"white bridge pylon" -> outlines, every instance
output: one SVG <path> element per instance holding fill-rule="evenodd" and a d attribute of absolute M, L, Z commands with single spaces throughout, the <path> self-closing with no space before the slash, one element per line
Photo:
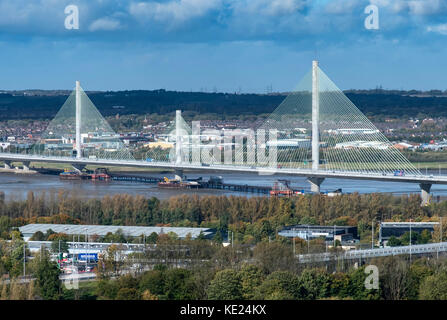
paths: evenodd
<path fill-rule="evenodd" d="M 262 125 L 254 129 L 243 129 L 219 131 L 206 129 L 200 132 L 200 126 L 193 122 L 192 137 L 186 134 L 191 131 L 182 118 L 179 110 L 176 114 L 177 131 L 170 130 L 177 135 L 171 139 L 176 142 L 175 155 L 176 164 L 183 162 L 207 165 L 238 165 L 255 167 L 264 172 L 284 168 L 310 171 L 309 179 L 312 191 L 319 192 L 324 178 L 315 174 L 323 172 L 388 176 L 407 176 L 422 177 L 420 171 L 412 165 L 372 123 L 320 69 L 317 61 L 313 61 L 312 69 L 266 120 Z M 179 130 L 187 135 L 179 135 Z"/>

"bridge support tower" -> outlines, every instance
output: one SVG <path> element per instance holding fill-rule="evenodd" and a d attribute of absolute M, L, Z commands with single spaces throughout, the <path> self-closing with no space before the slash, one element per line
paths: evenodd
<path fill-rule="evenodd" d="M 176 120 L 175 118 L 176 126 L 175 133 L 176 137 L 175 152 L 175 160 L 176 164 L 180 164 L 182 161 L 182 141 L 181 122 L 181 110 L 176 110 Z"/>
<path fill-rule="evenodd" d="M 82 159 L 81 142 L 81 107 L 82 109 L 81 101 L 80 82 L 76 80 L 76 158 L 80 159 L 81 157 Z"/>
<path fill-rule="evenodd" d="M 311 191 L 315 193 L 320 193 L 320 186 L 324 180 L 324 178 L 320 177 L 308 177 L 307 179 L 309 182 L 311 186 Z"/>
<path fill-rule="evenodd" d="M 4 168 L 7 169 L 11 169 L 11 166 L 12 162 L 8 160 L 4 160 Z"/>
<path fill-rule="evenodd" d="M 181 169 L 175 169 L 174 176 L 175 174 L 175 179 L 181 181 L 184 179 L 183 170 Z"/>
<path fill-rule="evenodd" d="M 424 206 L 429 204 L 430 198 L 430 191 L 432 184 L 426 183 L 422 183 L 420 184 L 421 192 L 421 197 L 422 201 L 421 205 Z"/>
<path fill-rule="evenodd" d="M 313 61 L 312 66 L 312 144 L 312 171 L 317 172 L 319 169 L 319 141 L 320 137 L 319 130 L 319 95 L 318 72 L 318 61 Z M 315 193 L 320 193 L 320 186 L 324 179 L 320 177 L 308 177 L 311 187 L 311 191 Z"/>
<path fill-rule="evenodd" d="M 81 171 L 87 166 L 84 164 L 71 164 L 72 166 L 75 170 L 76 171 L 79 173 L 83 172 Z"/>
<path fill-rule="evenodd" d="M 312 171 L 319 171 L 319 137 L 320 139 L 319 132 L 319 105 L 318 70 L 318 61 L 313 61 L 312 68 L 312 144 Z"/>
<path fill-rule="evenodd" d="M 29 171 L 30 161 L 24 161 L 22 162 L 23 166 L 23 170 L 25 171 Z"/>

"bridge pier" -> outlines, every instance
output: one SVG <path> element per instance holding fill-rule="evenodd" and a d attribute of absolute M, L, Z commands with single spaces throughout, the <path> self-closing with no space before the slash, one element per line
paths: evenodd
<path fill-rule="evenodd" d="M 87 166 L 84 164 L 71 164 L 72 166 L 75 170 L 76 171 L 80 173 L 82 172 L 82 170 Z"/>
<path fill-rule="evenodd" d="M 8 160 L 4 160 L 4 168 L 7 169 L 11 169 L 11 166 L 12 162 Z"/>
<path fill-rule="evenodd" d="M 421 183 L 420 185 L 421 191 L 421 195 L 422 201 L 421 205 L 424 206 L 429 204 L 430 198 L 430 191 L 432 184 L 426 183 Z"/>
<path fill-rule="evenodd" d="M 318 177 L 308 177 L 307 179 L 311 186 L 311 191 L 315 193 L 320 193 L 320 186 L 324 180 L 326 178 Z"/>
<path fill-rule="evenodd" d="M 184 169 L 175 169 L 175 173 L 174 173 L 176 181 L 177 180 L 182 181 L 184 179 L 183 170 Z"/>
<path fill-rule="evenodd" d="M 29 171 L 30 169 L 29 170 L 30 161 L 24 161 L 22 162 L 23 166 L 23 170 L 25 171 Z"/>

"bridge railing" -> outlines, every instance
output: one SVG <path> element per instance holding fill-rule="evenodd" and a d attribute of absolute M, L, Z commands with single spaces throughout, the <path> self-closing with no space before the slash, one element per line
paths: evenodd
<path fill-rule="evenodd" d="M 352 250 L 339 254 L 331 253 L 303 254 L 297 255 L 300 262 L 318 262 L 342 259 L 350 260 L 357 259 L 399 255 L 408 254 L 420 254 L 424 253 L 447 252 L 447 242 L 443 242 L 441 243 L 437 243 L 417 245 L 393 247 L 382 248 L 361 250 Z"/>

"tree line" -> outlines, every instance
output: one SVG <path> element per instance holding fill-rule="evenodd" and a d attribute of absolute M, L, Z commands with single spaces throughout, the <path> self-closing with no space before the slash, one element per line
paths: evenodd
<path fill-rule="evenodd" d="M 436 221 L 447 212 L 447 201 L 434 203 L 422 208 L 419 194 L 396 196 L 389 194 L 345 194 L 335 197 L 329 197 L 322 195 L 308 195 L 288 198 L 266 197 L 206 196 L 190 196 L 182 195 L 163 200 L 136 195 L 121 194 L 106 196 L 101 199 L 81 199 L 76 194 L 63 191 L 51 193 L 42 193 L 37 196 L 32 192 L 28 193 L 27 199 L 6 201 L 0 198 L 0 238 L 7 239 L 11 228 L 33 223 L 85 224 L 104 225 L 147 226 L 207 227 L 216 229 L 217 240 L 225 239 L 229 231 L 233 232 L 235 241 L 250 244 L 273 239 L 283 226 L 299 224 L 330 225 L 342 225 L 357 226 L 361 240 L 371 235 L 371 225 L 381 221 L 407 221 L 411 218 L 415 221 Z M 377 234 L 379 228 L 373 228 Z"/>

